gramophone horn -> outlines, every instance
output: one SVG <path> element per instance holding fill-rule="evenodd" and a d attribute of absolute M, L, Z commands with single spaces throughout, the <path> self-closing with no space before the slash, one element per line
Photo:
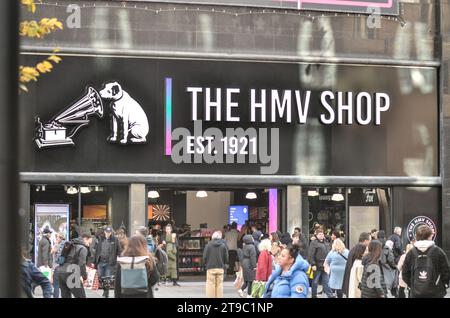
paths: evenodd
<path fill-rule="evenodd" d="M 95 114 L 101 119 L 103 115 L 103 105 L 102 100 L 98 92 L 92 87 L 88 87 L 87 93 L 77 101 L 65 110 L 53 120 L 60 123 L 77 123 L 86 122 L 88 115 Z"/>

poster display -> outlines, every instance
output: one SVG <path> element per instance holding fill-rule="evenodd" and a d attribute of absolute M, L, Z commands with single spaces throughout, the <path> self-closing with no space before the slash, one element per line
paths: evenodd
<path fill-rule="evenodd" d="M 35 263 L 37 263 L 38 253 L 38 244 L 42 237 L 43 232 L 46 227 L 52 232 L 50 240 L 53 247 L 55 241 L 56 231 L 64 235 L 66 240 L 69 238 L 69 231 L 68 227 L 69 215 L 70 208 L 69 204 L 35 204 L 35 243 L 34 241 L 35 249 Z"/>

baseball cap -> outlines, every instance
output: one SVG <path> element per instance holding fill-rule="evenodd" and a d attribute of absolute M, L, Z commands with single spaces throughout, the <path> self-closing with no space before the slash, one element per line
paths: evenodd
<path fill-rule="evenodd" d="M 43 231 L 43 235 L 44 234 L 52 233 L 52 232 L 49 228 L 45 228 Z"/>

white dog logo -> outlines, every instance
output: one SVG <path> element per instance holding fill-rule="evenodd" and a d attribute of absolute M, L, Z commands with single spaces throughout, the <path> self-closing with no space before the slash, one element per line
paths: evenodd
<path fill-rule="evenodd" d="M 142 143 L 146 142 L 146 137 L 149 131 L 149 126 L 146 114 L 138 102 L 131 97 L 127 92 L 122 89 L 119 83 L 115 82 L 105 84 L 103 89 L 99 93 L 102 98 L 107 100 L 111 100 L 112 120 L 112 133 L 110 137 L 108 137 L 108 141 L 113 142 L 117 142 L 118 128 L 118 121 L 123 123 L 123 135 L 121 136 L 120 143 L 123 144 L 128 144 L 128 134 L 132 135 L 130 139 L 131 143 Z"/>

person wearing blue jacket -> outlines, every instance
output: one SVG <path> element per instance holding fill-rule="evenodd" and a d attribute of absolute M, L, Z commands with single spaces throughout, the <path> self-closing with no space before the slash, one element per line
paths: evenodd
<path fill-rule="evenodd" d="M 28 259 L 25 256 L 26 253 L 24 247 L 22 251 L 21 276 L 21 283 L 22 291 L 25 297 L 29 298 L 33 298 L 33 289 L 32 284 L 41 286 L 43 293 L 43 298 L 51 298 L 52 294 L 52 287 L 50 282 L 48 278 L 42 274 L 36 266 Z"/>
<path fill-rule="evenodd" d="M 263 298 L 307 298 L 309 289 L 309 281 L 306 273 L 309 267 L 309 263 L 303 259 L 299 252 L 298 246 L 293 246 L 282 250 L 278 259 L 278 264 L 267 282 Z"/>

